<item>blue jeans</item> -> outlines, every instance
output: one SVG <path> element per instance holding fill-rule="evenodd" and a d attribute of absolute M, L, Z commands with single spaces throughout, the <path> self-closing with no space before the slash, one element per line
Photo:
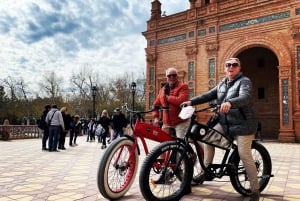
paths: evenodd
<path fill-rule="evenodd" d="M 61 130 L 60 126 L 52 125 L 49 128 L 49 142 L 48 140 L 49 151 L 53 151 L 57 150 L 58 139 L 59 139 L 60 134 Z"/>

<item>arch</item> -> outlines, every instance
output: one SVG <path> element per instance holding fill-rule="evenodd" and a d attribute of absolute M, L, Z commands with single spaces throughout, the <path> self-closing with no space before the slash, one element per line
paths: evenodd
<path fill-rule="evenodd" d="M 288 49 L 284 44 L 284 43 L 281 39 L 275 38 L 270 37 L 272 36 L 245 36 L 234 41 L 233 44 L 237 44 L 235 45 L 231 45 L 227 50 L 225 55 L 221 58 L 220 62 L 226 61 L 226 59 L 234 56 L 239 54 L 241 52 L 251 47 L 263 47 L 268 49 L 272 51 L 278 58 L 279 63 L 279 67 L 282 66 L 292 66 L 292 57 Z"/>

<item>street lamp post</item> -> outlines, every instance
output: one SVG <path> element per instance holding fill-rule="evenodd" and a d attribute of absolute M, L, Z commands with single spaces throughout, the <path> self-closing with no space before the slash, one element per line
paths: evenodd
<path fill-rule="evenodd" d="M 136 89 L 136 83 L 134 82 L 132 82 L 130 88 L 131 86 L 132 98 L 132 110 L 134 110 L 134 106 L 135 100 L 134 100 Z"/>
<path fill-rule="evenodd" d="M 97 89 L 97 87 L 96 86 L 92 86 L 91 90 L 93 99 L 93 118 L 96 118 L 95 105 L 95 100 Z"/>

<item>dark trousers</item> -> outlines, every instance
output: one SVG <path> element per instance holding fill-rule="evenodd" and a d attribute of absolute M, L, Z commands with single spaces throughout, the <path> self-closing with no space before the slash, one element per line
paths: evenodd
<path fill-rule="evenodd" d="M 73 145 L 74 133 L 74 131 L 70 130 L 70 132 L 69 145 L 72 146 Z"/>
<path fill-rule="evenodd" d="M 60 149 L 65 148 L 65 140 L 67 133 L 68 132 L 63 131 L 65 132 L 61 132 L 59 139 L 59 140 L 58 148 L 62 148 Z"/>
<path fill-rule="evenodd" d="M 107 133 L 104 133 L 101 137 L 100 139 L 102 143 L 102 145 L 106 145 L 106 139 Z"/>
<path fill-rule="evenodd" d="M 90 133 L 90 141 L 95 141 L 95 132 L 94 131 Z"/>
<path fill-rule="evenodd" d="M 42 144 L 42 148 L 46 148 L 47 141 L 49 137 L 49 128 L 47 128 L 43 131 Z"/>
<path fill-rule="evenodd" d="M 78 133 L 74 132 L 74 144 L 76 144 L 76 140 L 77 140 Z"/>

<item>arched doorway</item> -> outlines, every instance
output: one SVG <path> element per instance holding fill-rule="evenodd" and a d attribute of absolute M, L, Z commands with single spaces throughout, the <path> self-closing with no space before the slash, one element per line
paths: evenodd
<path fill-rule="evenodd" d="M 279 63 L 277 56 L 270 50 L 266 48 L 262 47 L 252 47 L 239 53 L 237 56 L 241 60 L 243 73 L 247 76 L 252 80 L 253 88 L 253 101 L 257 114 L 257 116 L 262 125 L 262 130 L 263 138 L 272 139 L 278 139 L 279 132 L 280 126 L 279 91 L 279 83 L 278 79 L 279 75 L 278 69 Z"/>

